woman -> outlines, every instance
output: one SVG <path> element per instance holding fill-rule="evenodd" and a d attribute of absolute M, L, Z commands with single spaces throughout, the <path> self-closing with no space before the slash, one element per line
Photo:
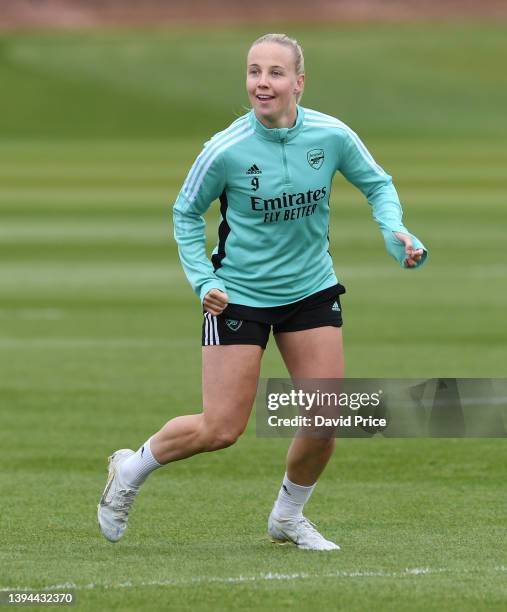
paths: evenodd
<path fill-rule="evenodd" d="M 246 86 L 252 110 L 214 137 L 205 146 L 190 171 L 174 206 L 174 227 L 182 265 L 191 284 L 203 304 L 203 413 L 174 417 L 136 451 L 122 448 L 111 456 L 108 482 L 98 507 L 98 520 L 104 536 L 111 541 L 119 541 L 127 525 L 128 513 L 141 484 L 152 471 L 165 464 L 203 452 L 221 449 L 232 445 L 246 428 L 256 393 L 261 361 L 271 327 L 281 354 L 292 378 L 318 378 L 341 379 L 344 375 L 340 297 L 345 290 L 336 279 L 328 249 L 329 199 L 332 179 L 337 169 L 364 193 L 382 230 L 388 251 L 406 268 L 416 268 L 426 259 L 426 249 L 403 225 L 401 207 L 390 177 L 375 162 L 355 133 L 336 118 L 298 106 L 305 80 L 302 49 L 296 41 L 280 34 L 267 34 L 254 42 L 248 54 Z M 301 549 L 336 550 L 340 546 L 325 539 L 303 515 L 303 508 L 334 449 L 334 438 L 295 437 L 288 452 L 286 472 L 267 525 L 273 542 L 293 542 Z M 206 258 L 203 214 L 217 197 L 222 205 L 219 239 L 210 261 Z"/>

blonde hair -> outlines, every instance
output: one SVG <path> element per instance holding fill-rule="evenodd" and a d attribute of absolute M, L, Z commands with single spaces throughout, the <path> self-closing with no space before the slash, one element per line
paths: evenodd
<path fill-rule="evenodd" d="M 266 43 L 276 43 L 290 48 L 293 52 L 295 63 L 295 71 L 297 76 L 304 73 L 304 59 L 303 50 L 299 42 L 283 33 L 269 33 L 260 37 L 253 42 L 250 49 L 259 44 Z M 296 101 L 298 104 L 303 94 L 303 90 L 298 94 L 296 96 Z"/>

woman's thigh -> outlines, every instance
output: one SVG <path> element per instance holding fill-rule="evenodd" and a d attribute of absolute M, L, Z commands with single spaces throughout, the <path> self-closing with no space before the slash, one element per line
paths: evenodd
<path fill-rule="evenodd" d="M 340 327 L 325 326 L 311 329 L 291 332 L 281 332 L 275 335 L 276 342 L 291 377 L 304 379 L 317 378 L 324 378 L 335 379 L 344 377 L 344 362 L 342 332 Z"/>
<path fill-rule="evenodd" d="M 341 381 L 344 376 L 344 365 L 342 331 L 339 327 L 327 326 L 292 332 L 282 332 L 275 335 L 276 341 L 290 375 L 297 388 L 309 393 L 319 392 L 326 393 L 334 393 L 339 392 Z M 289 460 L 293 459 L 308 461 L 308 457 L 318 457 L 318 469 L 311 474 L 310 481 L 314 483 L 330 455 L 328 453 L 321 462 L 319 458 L 323 447 L 330 449 L 329 440 L 335 437 L 335 428 L 312 425 L 300 428 L 296 434 L 295 440 L 289 452 Z M 301 414 L 315 417 L 319 415 L 332 418 L 338 415 L 336 406 L 331 403 L 315 405 L 311 412 L 303 410 Z"/>
<path fill-rule="evenodd" d="M 203 347 L 202 352 L 203 369 L 202 374 L 203 396 L 203 410 L 207 425 L 214 426 L 221 429 L 225 427 L 237 433 L 241 433 L 247 425 L 255 398 L 260 371 L 260 366 L 263 353 L 263 349 L 256 345 L 219 345 Z"/>

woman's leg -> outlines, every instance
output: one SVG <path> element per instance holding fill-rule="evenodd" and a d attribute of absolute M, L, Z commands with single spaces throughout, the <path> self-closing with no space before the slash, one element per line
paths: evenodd
<path fill-rule="evenodd" d="M 127 526 L 129 511 L 140 486 L 151 472 L 164 464 L 185 458 L 201 452 L 221 449 L 233 444 L 246 427 L 255 397 L 263 349 L 256 345 L 220 345 L 203 347 L 203 411 L 199 414 L 175 417 L 135 452 L 129 449 L 123 449 L 114 453 L 110 459 L 108 482 L 98 506 L 98 520 L 102 533 L 109 541 L 116 542 L 121 538 Z"/>
<path fill-rule="evenodd" d="M 292 379 L 341 379 L 344 375 L 344 364 L 342 334 L 341 328 L 335 327 L 321 327 L 307 330 L 280 333 L 275 336 L 280 351 Z M 315 483 L 324 469 L 333 452 L 335 444 L 335 437 L 325 438 L 295 437 L 289 449 L 287 459 L 287 476 L 291 482 L 304 486 L 310 486 Z"/>
<path fill-rule="evenodd" d="M 339 546 L 333 542 L 325 539 L 303 515 L 303 507 L 308 500 L 319 477 L 332 454 L 335 444 L 334 436 L 323 431 L 318 431 L 319 437 L 304 437 L 305 431 L 300 431 L 291 444 L 287 457 L 287 470 L 275 504 L 268 520 L 268 532 L 275 543 L 294 542 L 299 548 L 324 551 L 339 550 Z M 341 329 L 337 327 L 327 326 L 313 329 L 291 332 L 282 332 L 275 335 L 278 346 L 291 376 L 294 380 L 313 379 L 341 379 L 344 373 L 344 366 Z M 310 381 L 306 380 L 302 385 L 316 391 Z"/>
<path fill-rule="evenodd" d="M 217 450 L 232 445 L 244 430 L 248 422 L 254 401 L 257 387 L 263 350 L 259 345 L 220 345 L 202 347 L 203 369 L 202 377 L 203 393 L 203 412 L 196 414 L 175 417 L 163 426 L 151 439 L 151 451 L 160 465 L 185 458 L 201 452 Z"/>

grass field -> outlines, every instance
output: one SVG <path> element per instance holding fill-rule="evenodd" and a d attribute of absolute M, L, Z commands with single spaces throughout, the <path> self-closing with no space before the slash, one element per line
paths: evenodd
<path fill-rule="evenodd" d="M 74 585 L 79 610 L 337 609 L 366 610 L 506 610 L 507 602 L 505 447 L 504 440 L 342 440 L 308 507 L 308 516 L 343 547 L 340 553 L 322 554 L 271 545 L 265 535 L 266 519 L 281 479 L 288 440 L 256 439 L 253 423 L 234 448 L 174 464 L 154 474 L 137 501 L 126 537 L 114 547 L 99 536 L 94 510 L 105 481 L 106 456 L 115 448 L 138 445 L 170 416 L 200 410 L 200 308 L 181 271 L 171 233 L 169 207 L 203 141 L 243 111 L 243 52 L 262 29 L 5 35 L 0 36 L 0 385 L 1 443 L 0 588 Z M 337 176 L 333 196 L 332 251 L 338 276 L 347 288 L 344 304 L 347 375 L 357 377 L 506 377 L 507 301 L 505 240 L 507 172 L 507 84 L 503 77 L 507 40 L 503 25 L 403 25 L 290 30 L 305 44 L 308 78 L 304 104 L 339 116 L 360 133 L 380 163 L 392 174 L 405 206 L 407 224 L 431 249 L 429 265 L 415 273 L 402 271 L 385 253 L 381 237 L 360 195 Z M 282 362 L 271 344 L 264 358 L 263 376 L 285 376 Z M 216 235 L 216 209 L 209 214 L 209 237 Z"/>

